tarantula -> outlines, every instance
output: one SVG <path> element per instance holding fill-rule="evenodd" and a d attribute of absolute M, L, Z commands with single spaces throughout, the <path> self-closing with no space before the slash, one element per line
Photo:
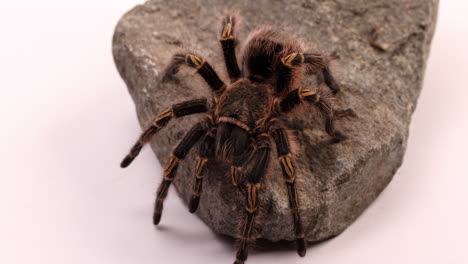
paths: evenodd
<path fill-rule="evenodd" d="M 122 162 L 121 167 L 126 168 L 139 153 L 143 146 L 172 119 L 196 113 L 206 113 L 202 121 L 195 124 L 176 147 L 164 170 L 163 180 L 158 189 L 153 218 L 153 224 L 158 225 L 160 221 L 164 202 L 171 184 L 175 177 L 178 166 L 197 142 L 201 142 L 194 175 L 195 181 L 189 207 L 191 213 L 196 212 L 202 193 L 203 179 L 207 172 L 207 162 L 217 161 L 229 164 L 232 182 L 245 197 L 245 207 L 242 211 L 243 226 L 239 231 L 239 243 L 235 264 L 240 264 L 246 261 L 249 247 L 254 241 L 253 228 L 259 213 L 258 206 L 259 193 L 271 156 L 272 140 L 276 146 L 277 153 L 288 194 L 294 229 L 298 254 L 302 257 L 306 254 L 306 243 L 299 210 L 299 202 L 296 187 L 296 175 L 292 157 L 294 151 L 291 143 L 293 136 L 280 117 L 308 105 L 316 107 L 325 119 L 325 131 L 337 142 L 345 138 L 342 134 L 335 130 L 334 125 L 337 115 L 323 94 L 300 86 L 305 74 L 317 74 L 331 90 L 334 95 L 340 90 L 328 67 L 329 57 L 311 53 L 305 53 L 302 42 L 297 38 L 269 27 L 264 27 L 250 33 L 243 48 L 239 67 L 236 52 L 237 41 L 234 32 L 237 20 L 235 16 L 227 15 L 223 20 L 220 41 L 228 74 L 231 81 L 228 85 L 220 79 L 218 75 L 206 60 L 192 53 L 175 54 L 171 63 L 167 68 L 166 77 L 176 74 L 183 65 L 194 68 L 212 90 L 212 97 L 192 100 L 173 105 L 156 116 L 153 123 L 143 133 Z"/>

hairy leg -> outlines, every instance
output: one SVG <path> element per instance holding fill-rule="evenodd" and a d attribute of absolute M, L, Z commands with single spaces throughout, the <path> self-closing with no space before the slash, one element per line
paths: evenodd
<path fill-rule="evenodd" d="M 231 169 L 232 184 L 237 187 L 241 188 L 243 187 L 238 185 L 242 172 L 242 167 L 248 160 L 250 156 L 252 150 L 248 146 L 249 137 L 246 131 L 241 128 L 236 126 L 232 129 L 231 133 L 232 141 L 235 142 L 232 152 L 233 158 Z"/>
<path fill-rule="evenodd" d="M 207 135 L 200 146 L 199 155 L 197 158 L 195 173 L 195 182 L 193 187 L 193 191 L 189 205 L 189 210 L 192 214 L 198 209 L 200 198 L 202 191 L 203 179 L 207 173 L 207 169 L 208 153 L 210 149 L 213 145 L 214 141 L 213 137 Z"/>
<path fill-rule="evenodd" d="M 238 250 L 234 264 L 243 264 L 247 260 L 249 247 L 256 240 L 253 238 L 256 218 L 259 214 L 258 205 L 258 194 L 259 190 L 262 186 L 262 181 L 267 167 L 269 163 L 270 148 L 267 144 L 262 146 L 258 147 L 249 164 L 253 164 L 248 172 L 246 172 L 247 181 L 245 184 L 246 205 L 244 209 L 242 220 L 242 227 L 240 231 L 239 243 Z"/>
<path fill-rule="evenodd" d="M 289 204 L 291 211 L 295 233 L 296 241 L 296 246 L 298 254 L 302 257 L 306 255 L 306 242 L 304 238 L 304 234 L 303 227 L 299 211 L 299 201 L 297 193 L 296 184 L 296 176 L 295 169 L 293 163 L 291 159 L 291 149 L 290 144 L 286 130 L 281 128 L 275 130 L 271 133 L 275 142 L 277 149 L 278 158 L 280 163 L 287 188 L 289 200 Z"/>
<path fill-rule="evenodd" d="M 182 65 L 185 65 L 197 69 L 197 73 L 203 78 L 213 91 L 222 91 L 226 87 L 225 83 L 221 80 L 216 72 L 206 60 L 192 54 L 175 54 L 173 57 L 172 63 L 169 65 L 165 74 L 164 79 L 177 73 Z"/>
<path fill-rule="evenodd" d="M 322 74 L 325 83 L 331 90 L 335 94 L 339 92 L 340 88 L 338 84 L 334 78 L 329 68 L 329 59 L 325 56 L 309 53 L 293 53 L 288 55 L 281 59 L 285 74 L 285 76 L 292 71 L 293 67 L 304 65 L 308 66 L 309 70 L 314 73 Z M 278 87 L 279 90 L 283 87 Z"/>
<path fill-rule="evenodd" d="M 157 192 L 154 212 L 153 217 L 153 224 L 158 225 L 160 221 L 163 208 L 163 203 L 167 195 L 170 186 L 176 175 L 178 166 L 180 161 L 184 159 L 192 147 L 206 132 L 205 128 L 203 127 L 201 123 L 198 123 L 191 128 L 191 129 L 184 137 L 174 150 L 172 155 L 167 165 L 164 170 L 164 174 L 163 179 L 159 187 Z"/>
<path fill-rule="evenodd" d="M 140 152 L 144 145 L 150 141 L 153 136 L 169 122 L 172 118 L 176 118 L 192 114 L 206 112 L 208 108 L 208 104 L 207 99 L 196 99 L 176 104 L 166 109 L 162 112 L 158 114 L 154 121 L 141 135 L 128 154 L 121 163 L 120 166 L 125 169 L 137 156 Z"/>
<path fill-rule="evenodd" d="M 325 119 L 325 130 L 333 139 L 334 143 L 338 142 L 345 139 L 346 137 L 338 131 L 335 130 L 335 113 L 329 102 L 324 97 L 309 89 L 299 88 L 288 93 L 286 97 L 280 102 L 280 111 L 284 113 L 290 112 L 302 104 L 307 103 L 311 104 L 318 109 Z"/>
<path fill-rule="evenodd" d="M 236 25 L 237 20 L 235 16 L 231 15 L 227 15 L 223 20 L 223 22 L 220 41 L 222 48 L 226 66 L 231 82 L 235 82 L 236 80 L 240 78 L 241 73 L 238 64 L 235 49 L 237 45 L 237 40 L 234 34 L 234 30 Z"/>

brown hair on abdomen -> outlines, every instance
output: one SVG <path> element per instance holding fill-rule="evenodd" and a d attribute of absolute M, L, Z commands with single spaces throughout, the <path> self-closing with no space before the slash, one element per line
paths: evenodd
<path fill-rule="evenodd" d="M 303 51 L 303 46 L 301 41 L 298 41 L 287 34 L 283 32 L 280 32 L 268 27 L 264 27 L 251 33 L 248 37 L 245 46 L 242 51 L 242 57 L 241 61 L 245 76 L 253 81 L 264 81 L 269 80 L 273 85 L 276 81 L 275 73 L 277 73 L 278 68 L 281 64 L 281 58 L 282 58 L 292 53 L 299 53 Z"/>

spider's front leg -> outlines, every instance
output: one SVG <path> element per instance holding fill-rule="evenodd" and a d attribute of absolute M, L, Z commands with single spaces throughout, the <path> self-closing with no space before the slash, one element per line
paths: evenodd
<path fill-rule="evenodd" d="M 281 71 L 286 77 L 291 75 L 292 68 L 301 65 L 305 65 L 309 66 L 309 71 L 316 74 L 322 74 L 325 84 L 332 90 L 333 94 L 337 94 L 340 90 L 340 87 L 334 78 L 329 68 L 329 61 L 330 59 L 325 56 L 320 55 L 316 54 L 306 53 L 291 53 L 281 59 L 282 63 Z M 286 85 L 279 82 L 277 90 L 285 89 L 282 86 Z"/>
<path fill-rule="evenodd" d="M 167 195 L 170 186 L 176 175 L 178 166 L 180 161 L 184 159 L 194 144 L 206 133 L 206 128 L 200 123 L 198 123 L 191 128 L 191 129 L 184 137 L 174 150 L 172 155 L 167 165 L 164 170 L 164 174 L 163 179 L 158 189 L 157 194 L 157 198 L 155 204 L 155 208 L 153 216 L 153 224 L 158 225 L 160 221 L 163 208 L 163 202 Z"/>
<path fill-rule="evenodd" d="M 256 240 L 253 238 L 256 218 L 259 214 L 258 203 L 259 190 L 262 186 L 262 181 L 269 163 L 270 151 L 270 146 L 264 141 L 265 143 L 257 148 L 252 159 L 248 163 L 252 163 L 251 170 L 246 173 L 247 181 L 245 184 L 246 206 L 245 205 L 242 221 L 242 228 L 240 231 L 238 250 L 234 264 L 243 264 L 247 260 L 249 247 Z"/>
<path fill-rule="evenodd" d="M 291 149 L 290 144 L 286 130 L 284 128 L 280 128 L 275 130 L 271 133 L 277 147 L 277 152 L 280 163 L 287 188 L 288 191 L 289 203 L 293 219 L 294 231 L 295 229 L 296 246 L 298 254 L 302 257 L 306 255 L 306 243 L 301 219 L 299 211 L 299 201 L 296 186 L 296 176 L 295 169 L 293 163 L 291 159 Z"/>
<path fill-rule="evenodd" d="M 241 73 L 237 61 L 235 48 L 236 48 L 238 42 L 234 34 L 235 25 L 237 20 L 235 16 L 231 15 L 227 15 L 223 20 L 220 42 L 222 47 L 224 57 L 226 66 L 231 82 L 235 82 L 236 80 L 240 78 Z"/>
<path fill-rule="evenodd" d="M 347 138 L 344 135 L 335 129 L 335 122 L 336 118 L 335 113 L 331 105 L 324 97 L 317 93 L 309 89 L 301 88 L 292 91 L 288 93 L 284 99 L 280 103 L 280 110 L 284 113 L 291 112 L 301 104 L 304 103 L 309 103 L 318 109 L 325 119 L 325 130 L 333 139 L 333 143 L 337 143 Z"/>
<path fill-rule="evenodd" d="M 128 155 L 123 160 L 120 165 L 123 168 L 127 167 L 136 157 L 140 152 L 144 145 L 150 141 L 153 136 L 169 122 L 172 118 L 176 118 L 192 114 L 206 112 L 208 109 L 208 103 L 207 99 L 197 99 L 188 101 L 173 105 L 173 106 L 166 109 L 162 112 L 158 114 L 154 121 L 141 135 L 138 140 L 131 149 Z"/>

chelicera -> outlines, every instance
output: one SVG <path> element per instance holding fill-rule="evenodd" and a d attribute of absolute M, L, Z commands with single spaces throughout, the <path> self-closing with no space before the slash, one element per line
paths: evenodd
<path fill-rule="evenodd" d="M 346 138 L 335 129 L 334 125 L 337 115 L 323 92 L 315 91 L 303 86 L 304 75 L 311 74 L 318 75 L 335 95 L 340 89 L 329 69 L 329 57 L 306 52 L 301 40 L 285 33 L 269 27 L 263 27 L 250 33 L 241 51 L 240 68 L 236 56 L 237 41 L 235 36 L 236 16 L 228 15 L 223 19 L 220 40 L 230 83 L 225 83 L 206 60 L 192 53 L 175 54 L 166 71 L 166 77 L 176 74 L 181 66 L 193 67 L 212 90 L 212 98 L 196 99 L 173 105 L 156 116 L 153 123 L 145 130 L 122 162 L 120 167 L 127 167 L 139 153 L 143 146 L 172 119 L 196 113 L 205 113 L 204 117 L 189 130 L 174 150 L 164 170 L 163 180 L 158 189 L 153 218 L 154 225 L 158 225 L 161 219 L 163 204 L 178 167 L 193 146 L 199 141 L 198 157 L 195 170 L 193 192 L 188 209 L 193 213 L 197 210 L 202 194 L 203 179 L 207 172 L 207 163 L 213 161 L 229 164 L 232 183 L 246 199 L 241 218 L 243 222 L 238 234 L 239 244 L 235 263 L 240 264 L 246 261 L 249 247 L 254 241 L 254 226 L 259 213 L 258 202 L 267 169 L 272 159 L 280 163 L 285 182 L 292 216 L 298 254 L 303 257 L 306 252 L 306 243 L 299 210 L 299 203 L 296 186 L 296 174 L 293 157 L 294 151 L 292 142 L 294 138 L 290 130 L 280 118 L 297 113 L 299 108 L 310 107 L 316 108 L 325 120 L 325 130 L 336 143 Z M 276 146 L 277 157 L 273 157 L 272 146 Z"/>

